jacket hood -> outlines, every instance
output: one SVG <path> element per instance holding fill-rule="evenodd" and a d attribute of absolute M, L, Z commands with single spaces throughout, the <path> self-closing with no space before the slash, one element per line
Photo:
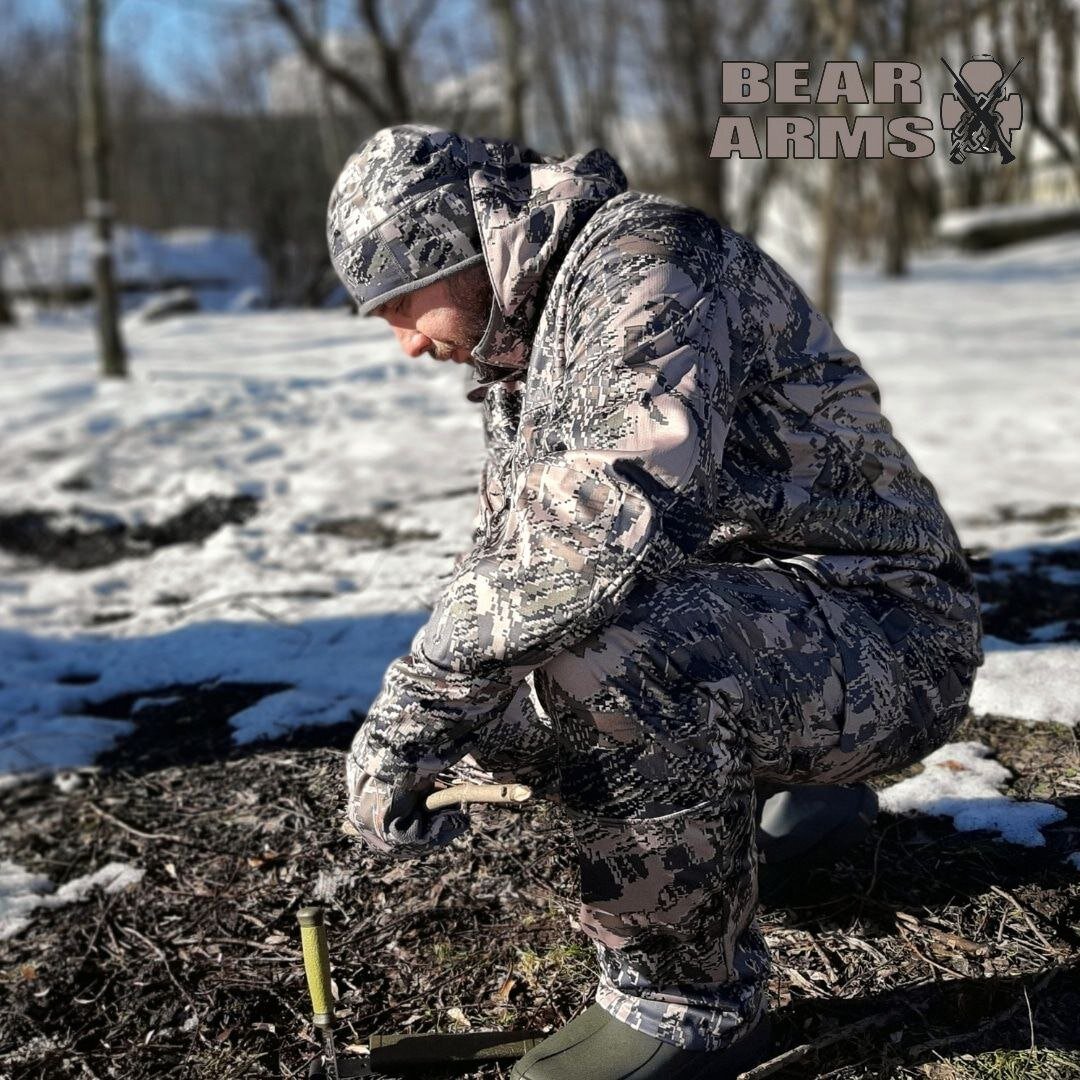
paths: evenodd
<path fill-rule="evenodd" d="M 531 341 L 551 282 L 574 238 L 598 207 L 627 188 L 626 177 L 616 160 L 600 147 L 562 160 L 509 141 L 469 137 L 428 125 L 412 124 L 387 127 L 375 133 L 349 158 L 331 194 L 326 225 L 333 266 L 365 316 L 384 302 L 484 260 L 493 289 L 493 303 L 484 335 L 472 352 L 477 383 L 467 396 L 478 401 L 493 383 L 514 377 L 527 364 Z"/>

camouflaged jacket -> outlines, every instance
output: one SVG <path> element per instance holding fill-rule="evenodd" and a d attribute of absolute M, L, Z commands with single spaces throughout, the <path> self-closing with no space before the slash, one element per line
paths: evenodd
<path fill-rule="evenodd" d="M 470 751 L 470 733 L 503 710 L 526 674 L 608 622 L 635 585 L 690 563 L 751 562 L 797 576 L 812 592 L 838 636 L 845 634 L 843 607 L 829 601 L 841 590 L 884 590 L 906 615 L 939 624 L 945 651 L 961 662 L 981 663 L 981 628 L 973 582 L 953 527 L 934 492 L 883 418 L 876 384 L 784 270 L 754 244 L 706 215 L 666 198 L 629 190 L 619 164 L 600 148 L 560 161 L 518 147 L 410 125 L 378 133 L 385 203 L 368 182 L 364 227 L 347 236 L 349 182 L 341 180 L 331 204 L 331 248 L 338 271 L 368 311 L 411 276 L 436 277 L 447 261 L 465 265 L 480 247 L 496 296 L 487 333 L 473 354 L 488 449 L 472 550 L 462 556 L 409 654 L 393 662 L 352 748 L 355 765 L 386 781 L 419 785 Z M 445 234 L 432 238 L 432 207 Z"/>

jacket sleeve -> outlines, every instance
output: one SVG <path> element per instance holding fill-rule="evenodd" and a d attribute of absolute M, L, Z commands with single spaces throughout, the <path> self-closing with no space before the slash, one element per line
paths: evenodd
<path fill-rule="evenodd" d="M 631 589 L 643 579 L 666 573 L 688 558 L 707 537 L 715 514 L 718 472 L 732 409 L 728 315 L 722 288 L 703 285 L 661 251 L 611 248 L 588 257 L 571 282 L 562 331 L 564 369 L 549 407 L 532 419 L 526 411 L 513 449 L 506 502 L 450 580 L 407 655 L 392 663 L 351 751 L 368 773 L 412 785 L 434 775 L 470 751 L 469 733 L 503 710 L 526 674 L 610 620 Z"/>

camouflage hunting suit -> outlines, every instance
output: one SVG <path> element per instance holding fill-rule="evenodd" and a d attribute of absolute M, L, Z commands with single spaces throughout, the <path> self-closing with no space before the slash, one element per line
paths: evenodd
<path fill-rule="evenodd" d="M 393 662 L 348 755 L 349 815 L 373 848 L 406 857 L 425 852 L 416 823 L 401 832 L 365 816 L 373 795 L 423 790 L 438 776 L 510 777 L 537 784 L 567 814 L 579 854 L 582 928 L 596 944 L 602 973 L 597 999 L 610 1013 L 648 1033 L 693 1049 L 721 1048 L 762 1009 L 769 959 L 756 924 L 755 781 L 844 783 L 913 762 L 949 738 L 965 709 L 982 651 L 976 592 L 955 532 L 935 492 L 883 418 L 877 385 L 782 268 L 750 241 L 699 212 L 664 197 L 629 190 L 619 164 L 601 148 L 560 161 L 511 144 L 409 124 L 379 131 L 349 160 L 332 194 L 327 226 L 334 265 L 365 314 L 393 296 L 483 260 L 495 295 L 486 334 L 473 353 L 487 445 L 473 548 L 461 556 L 409 654 Z M 439 814 L 425 827 L 459 829 L 463 815 Z"/>

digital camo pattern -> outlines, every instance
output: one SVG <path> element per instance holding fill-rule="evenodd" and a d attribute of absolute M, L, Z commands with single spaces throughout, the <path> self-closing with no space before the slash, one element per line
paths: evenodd
<path fill-rule="evenodd" d="M 785 272 L 751 242 L 696 211 L 661 197 L 630 191 L 614 159 L 599 150 L 560 163 L 499 144 L 490 163 L 466 167 L 475 223 L 496 296 L 487 335 L 474 352 L 488 451 L 472 549 L 463 554 L 408 655 L 392 663 L 349 753 L 349 815 L 359 827 L 366 786 L 389 793 L 422 790 L 468 755 L 475 762 L 521 724 L 522 683 L 529 676 L 549 715 L 561 802 L 576 819 L 583 874 L 583 928 L 598 942 L 605 973 L 598 999 L 618 1015 L 689 1046 L 721 1039 L 757 1008 L 766 958 L 750 921 L 753 905 L 751 794 L 754 774 L 843 782 L 925 753 L 956 722 L 982 654 L 977 595 L 957 538 L 933 488 L 892 433 L 873 381 Z M 424 853 L 421 834 L 401 837 L 386 814 L 366 815 L 367 839 L 402 857 Z M 387 204 L 429 180 L 421 163 L 411 179 L 386 167 Z M 597 665 L 604 685 L 595 701 L 578 686 L 584 665 Z M 362 273 L 349 287 L 361 296 L 370 285 Z"/>
<path fill-rule="evenodd" d="M 875 596 L 845 595 L 838 602 L 866 646 L 866 657 L 888 657 L 890 666 L 867 681 L 868 704 L 883 720 L 852 749 L 844 749 L 842 651 L 810 590 L 784 571 L 729 564 L 686 568 L 635 587 L 614 620 L 534 671 L 532 678 L 545 720 L 530 726 L 529 755 L 532 782 L 553 783 L 579 850 L 582 930 L 596 943 L 602 976 L 596 1000 L 619 1019 L 645 1032 L 691 1049 L 720 1049 L 753 1022 L 765 1004 L 768 952 L 756 924 L 755 783 L 852 782 L 914 762 L 948 739 L 964 715 L 976 664 L 949 658 L 937 629 L 912 604 Z M 498 779 L 507 766 L 506 751 L 482 737 L 468 760 L 470 779 Z M 554 763 L 555 777 L 545 776 L 544 762 Z M 531 722 L 519 714 L 501 723 Z"/>
<path fill-rule="evenodd" d="M 481 160 L 472 140 L 432 128 L 385 128 L 371 137 L 349 158 L 332 190 L 327 213 L 327 237 L 331 259 L 337 273 L 357 303 L 361 314 L 366 314 L 385 301 L 437 277 L 480 260 L 482 255 L 468 188 L 468 170 Z"/>
<path fill-rule="evenodd" d="M 551 279 L 571 242 L 596 207 L 627 187 L 620 166 L 600 148 L 562 161 L 505 140 L 470 138 L 428 125 L 391 126 L 372 135 L 347 161 L 333 189 L 327 213 L 327 238 L 333 266 L 365 316 L 389 299 L 483 259 L 498 295 L 485 336 L 474 353 L 481 379 L 501 378 L 527 364 L 528 344 Z M 507 226 L 515 232 L 514 244 L 506 245 L 499 234 Z"/>

